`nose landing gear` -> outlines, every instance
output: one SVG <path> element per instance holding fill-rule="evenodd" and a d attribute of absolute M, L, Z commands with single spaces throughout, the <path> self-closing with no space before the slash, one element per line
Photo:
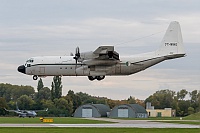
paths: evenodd
<path fill-rule="evenodd" d="M 35 74 L 33 77 L 33 80 L 37 80 L 38 78 L 37 74 L 36 76 Z"/>

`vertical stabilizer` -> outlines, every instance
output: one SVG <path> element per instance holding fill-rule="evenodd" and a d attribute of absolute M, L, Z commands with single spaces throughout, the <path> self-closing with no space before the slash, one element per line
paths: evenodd
<path fill-rule="evenodd" d="M 16 103 L 16 110 L 19 111 L 20 111 L 18 107 L 17 102 Z"/>
<path fill-rule="evenodd" d="M 162 40 L 160 48 L 157 51 L 157 55 L 164 56 L 176 55 L 180 55 L 184 56 L 185 54 L 184 48 L 183 45 L 182 35 L 180 26 L 179 22 L 174 21 L 172 22 L 171 22 Z"/>

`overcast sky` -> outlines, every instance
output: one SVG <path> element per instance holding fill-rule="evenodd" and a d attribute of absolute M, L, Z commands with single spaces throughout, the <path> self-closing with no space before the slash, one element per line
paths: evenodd
<path fill-rule="evenodd" d="M 29 57 L 44 55 L 69 55 L 70 52 L 74 52 L 76 47 L 79 46 L 81 51 L 90 51 L 94 50 L 100 45 L 114 45 L 116 51 L 120 53 L 120 56 L 148 52 L 156 50 L 159 46 L 166 29 L 171 21 L 179 21 L 182 31 L 185 48 L 187 57 L 163 62 L 146 70 L 130 76 L 121 76 L 111 77 L 107 76 L 103 81 L 90 81 L 85 77 L 62 77 L 63 87 L 63 95 L 66 95 L 69 89 L 79 92 L 85 92 L 91 95 L 107 97 L 113 99 L 127 99 L 130 95 L 140 99 L 144 99 L 158 90 L 167 89 L 177 91 L 184 89 L 191 91 L 196 89 L 200 91 L 200 15 L 199 0 L 117 0 L 0 0 L 0 83 L 8 83 L 20 85 L 30 85 L 37 88 L 37 81 L 33 81 L 31 76 L 25 75 L 17 72 L 17 66 L 24 64 Z M 43 78 L 44 86 L 51 87 L 52 77 Z"/>

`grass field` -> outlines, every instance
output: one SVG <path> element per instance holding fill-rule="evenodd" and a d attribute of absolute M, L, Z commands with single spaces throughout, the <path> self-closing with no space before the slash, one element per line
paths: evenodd
<path fill-rule="evenodd" d="M 180 117 L 151 117 L 147 118 L 117 118 L 115 119 L 129 120 L 180 120 Z"/>
<path fill-rule="evenodd" d="M 68 117 L 53 117 L 54 122 L 52 123 L 57 124 L 94 124 L 109 123 L 113 123 L 111 122 L 104 121 L 94 120 L 90 120 L 78 118 Z M 10 117 L 0 117 L 0 124 L 6 123 L 15 124 L 15 123 L 22 124 L 39 124 L 37 123 L 41 124 L 39 117 L 33 118 L 26 118 Z"/>
<path fill-rule="evenodd" d="M 185 119 L 183 120 L 200 120 L 200 112 L 193 114 L 183 118 Z"/>
<path fill-rule="evenodd" d="M 187 124 L 196 125 L 200 125 L 200 121 L 152 121 L 154 122 L 158 122 L 169 123 L 182 124 Z"/>
<path fill-rule="evenodd" d="M 22 133 L 22 131 L 26 133 L 62 133 L 60 132 L 67 133 L 134 133 L 132 132 L 137 133 L 172 133 L 199 133 L 200 131 L 200 129 L 186 129 L 168 128 L 161 129 L 155 128 L 151 129 L 135 128 L 52 128 L 54 127 L 48 128 L 9 128 L 11 127 L 7 128 L 3 127 L 4 128 L 0 128 L 0 132 L 3 133 L 12 133 L 10 132 L 18 133 Z"/>

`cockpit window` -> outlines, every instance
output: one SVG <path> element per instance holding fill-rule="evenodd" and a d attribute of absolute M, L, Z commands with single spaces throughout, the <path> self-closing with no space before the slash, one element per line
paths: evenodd
<path fill-rule="evenodd" d="M 28 61 L 27 59 L 27 63 L 33 63 L 35 61 L 33 59 L 29 59 Z"/>
<path fill-rule="evenodd" d="M 32 58 L 30 59 L 28 59 L 25 64 L 26 67 L 30 67 L 31 65 L 30 64 L 34 62 L 34 59 Z M 27 64 L 28 64 L 28 65 L 27 66 Z"/>

